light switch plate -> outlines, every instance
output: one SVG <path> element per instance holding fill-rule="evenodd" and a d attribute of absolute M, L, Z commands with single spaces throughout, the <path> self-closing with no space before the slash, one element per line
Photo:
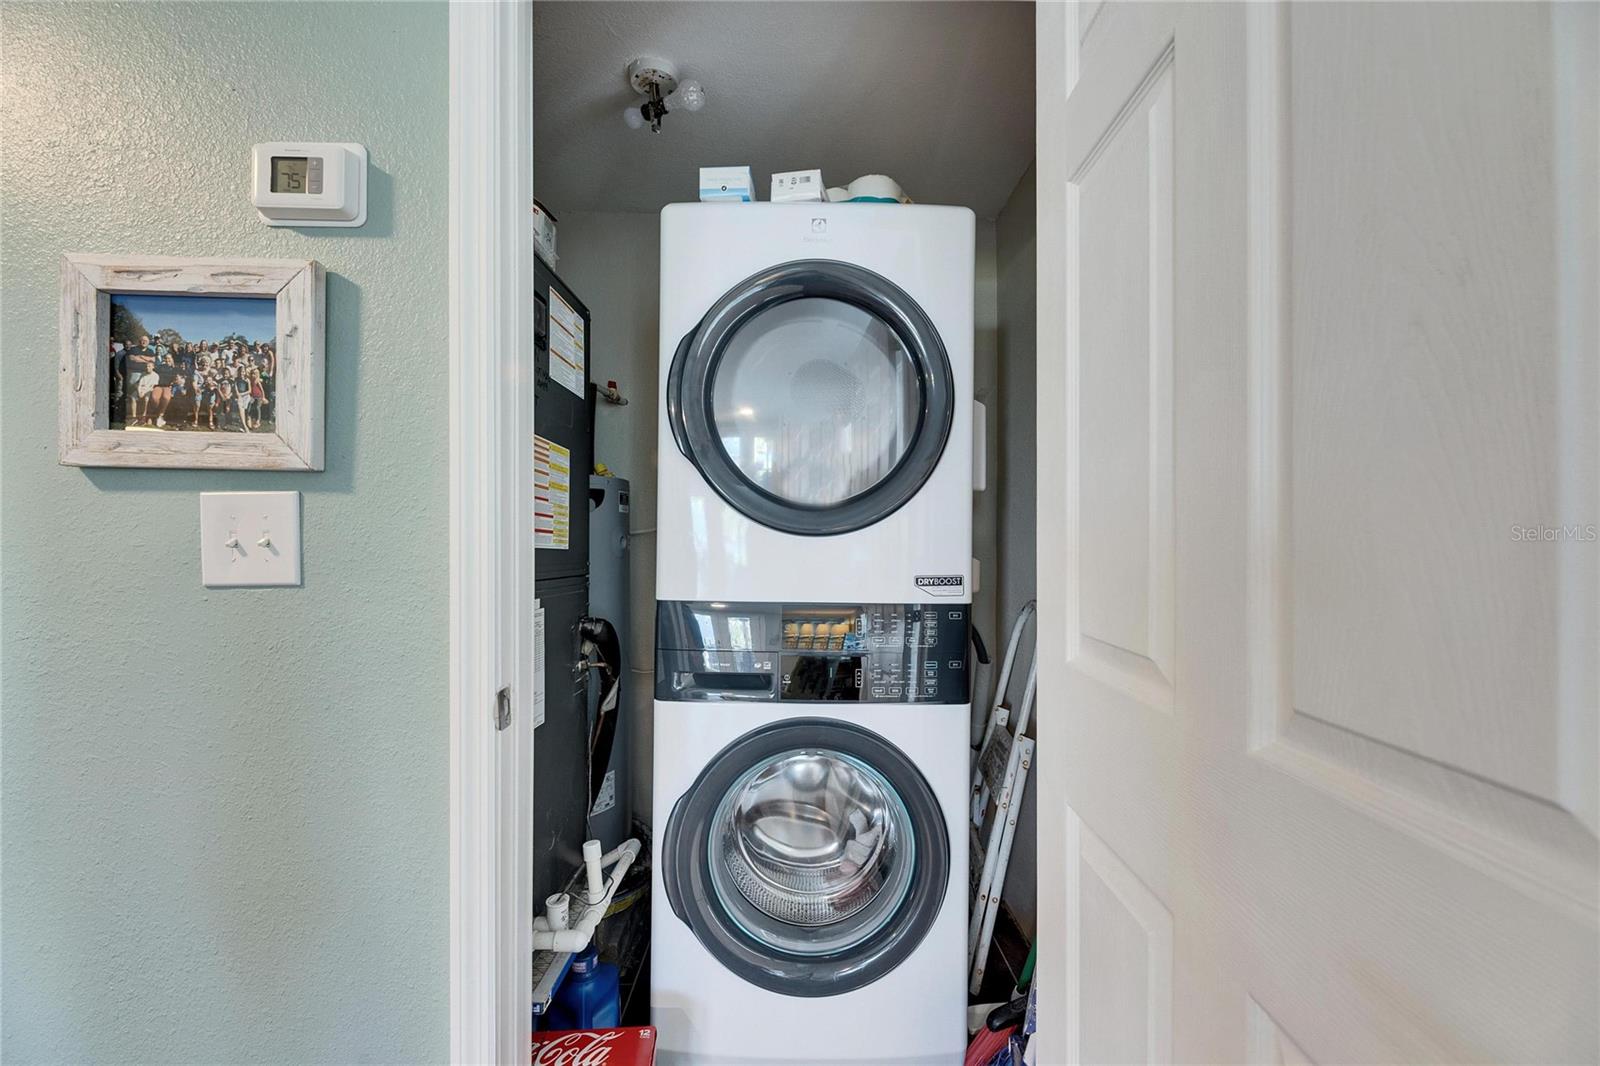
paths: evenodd
<path fill-rule="evenodd" d="M 301 582 L 301 533 L 300 492 L 229 492 L 201 494 L 201 564 L 203 585 L 210 587 L 298 586 Z"/>

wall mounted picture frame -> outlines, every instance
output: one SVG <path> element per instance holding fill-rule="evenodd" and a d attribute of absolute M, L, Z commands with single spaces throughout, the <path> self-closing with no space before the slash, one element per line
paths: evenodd
<path fill-rule="evenodd" d="M 324 392 L 325 273 L 315 260 L 243 259 L 67 254 L 61 270 L 59 462 L 73 466 L 321 471 L 324 466 Z"/>

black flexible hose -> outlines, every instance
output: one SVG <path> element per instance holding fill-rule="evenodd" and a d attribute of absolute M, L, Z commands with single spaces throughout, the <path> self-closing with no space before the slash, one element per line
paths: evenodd
<path fill-rule="evenodd" d="M 619 638 L 610 621 L 597 617 L 583 617 L 578 624 L 582 653 L 589 668 L 600 670 L 601 688 L 595 717 L 588 744 L 588 810 L 592 810 L 603 781 L 614 743 L 622 678 L 622 658 Z"/>

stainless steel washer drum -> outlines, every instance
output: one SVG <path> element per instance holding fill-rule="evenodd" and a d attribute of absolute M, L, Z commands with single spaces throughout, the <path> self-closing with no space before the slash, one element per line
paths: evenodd
<path fill-rule="evenodd" d="M 794 953 L 819 955 L 847 948 L 871 936 L 893 915 L 909 889 L 915 846 L 905 805 L 882 775 L 850 755 L 820 747 L 786 751 L 750 769 L 719 804 L 708 839 L 710 878 L 722 906 L 750 935 Z"/>

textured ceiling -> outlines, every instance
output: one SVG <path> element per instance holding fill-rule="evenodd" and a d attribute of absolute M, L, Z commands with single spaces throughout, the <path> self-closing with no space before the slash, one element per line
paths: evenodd
<path fill-rule="evenodd" d="M 535 192 L 557 217 L 572 210 L 649 211 L 696 196 L 698 166 L 750 164 L 759 200 L 767 198 L 773 171 L 820 168 L 828 185 L 841 185 L 867 172 L 895 177 L 914 201 L 969 206 L 981 217 L 995 217 L 1034 155 L 1033 4 L 1009 2 L 562 2 L 543 0 L 535 4 Z M 642 101 L 626 84 L 626 65 L 641 55 L 661 56 L 704 84 L 709 101 L 700 113 L 670 113 L 660 134 L 627 128 L 621 116 L 625 105 Z"/>

